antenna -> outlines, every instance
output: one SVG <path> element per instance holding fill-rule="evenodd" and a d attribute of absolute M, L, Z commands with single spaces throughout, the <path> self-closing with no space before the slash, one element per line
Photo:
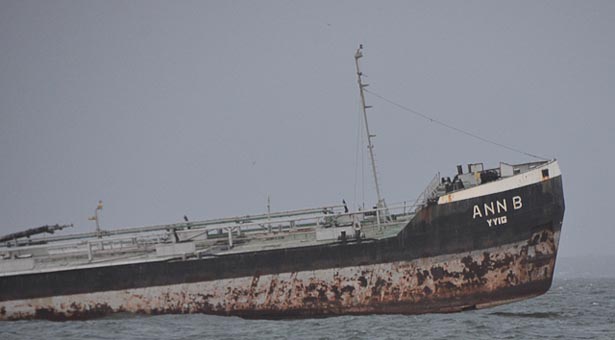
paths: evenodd
<path fill-rule="evenodd" d="M 357 74 L 361 100 L 363 114 L 367 136 L 369 153 L 370 155 L 372 169 L 375 185 L 377 197 L 377 209 L 385 209 L 384 212 L 386 215 L 386 204 L 384 199 L 381 195 L 376 169 L 372 139 L 375 135 L 370 134 L 368 123 L 367 114 L 367 109 L 371 108 L 371 106 L 366 105 L 364 91 L 365 86 L 366 87 L 370 85 L 362 83 L 362 78 L 363 74 L 360 70 L 359 63 L 359 59 L 363 57 L 362 50 L 364 45 L 360 44 L 354 56 Z"/>
<path fill-rule="evenodd" d="M 267 223 L 268 233 L 270 233 L 272 232 L 271 218 L 271 205 L 270 196 L 268 193 L 267 200 L 267 217 L 268 225 Z"/>
<path fill-rule="evenodd" d="M 102 238 L 102 233 L 100 227 L 100 220 L 99 211 L 103 209 L 103 204 L 102 200 L 99 200 L 98 204 L 95 210 L 95 214 L 87 219 L 91 220 L 96 222 L 96 234 L 98 238 Z"/>

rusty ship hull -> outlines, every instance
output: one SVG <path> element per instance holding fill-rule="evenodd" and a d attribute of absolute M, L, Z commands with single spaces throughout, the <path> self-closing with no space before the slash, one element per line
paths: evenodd
<path fill-rule="evenodd" d="M 451 312 L 483 308 L 533 297 L 544 293 L 551 287 L 564 211 L 564 200 L 561 175 L 556 161 L 550 161 L 525 172 L 466 189 L 433 196 L 416 210 L 403 224 L 389 237 L 338 237 L 333 241 L 278 248 L 222 252 L 211 256 L 185 255 L 168 259 L 94 264 L 91 260 L 80 266 L 8 273 L 0 277 L 0 319 L 9 320 L 36 318 L 56 320 L 94 318 L 118 312 L 145 314 L 196 313 L 239 316 L 249 318 L 283 318 L 316 317 L 350 314 L 415 314 L 433 312 Z M 292 222 L 286 234 L 292 235 Z M 285 234 L 281 227 L 278 235 Z"/>

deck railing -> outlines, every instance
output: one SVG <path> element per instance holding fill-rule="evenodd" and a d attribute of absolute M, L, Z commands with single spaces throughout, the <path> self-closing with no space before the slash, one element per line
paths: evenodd
<path fill-rule="evenodd" d="M 153 226 L 137 227 L 115 230 L 103 231 L 100 238 L 96 232 L 62 236 L 31 238 L 32 245 L 8 243 L 0 244 L 0 261 L 28 258 L 87 258 L 90 263 L 105 261 L 105 257 L 114 254 L 132 253 L 135 257 L 155 251 L 158 245 L 193 242 L 212 244 L 218 241 L 227 239 L 227 249 L 232 248 L 240 236 L 248 234 L 254 237 L 268 237 L 301 230 L 308 232 L 312 229 L 376 224 L 380 228 L 399 223 L 411 219 L 414 206 L 407 206 L 404 202 L 384 207 L 344 213 L 343 205 L 334 205 L 317 208 L 239 217 Z"/>
<path fill-rule="evenodd" d="M 416 199 L 414 205 L 416 211 L 426 205 L 428 201 L 436 196 L 436 191 L 441 181 L 440 173 L 438 171 L 426 187 Z"/>

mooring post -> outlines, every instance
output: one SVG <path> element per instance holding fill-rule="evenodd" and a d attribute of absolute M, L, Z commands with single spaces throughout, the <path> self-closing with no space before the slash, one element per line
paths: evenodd
<path fill-rule="evenodd" d="M 92 246 L 91 242 L 88 242 L 88 262 L 91 262 L 93 259 Z"/>
<path fill-rule="evenodd" d="M 232 228 L 226 228 L 228 236 L 229 249 L 230 248 L 234 247 L 233 246 L 233 245 Z"/>

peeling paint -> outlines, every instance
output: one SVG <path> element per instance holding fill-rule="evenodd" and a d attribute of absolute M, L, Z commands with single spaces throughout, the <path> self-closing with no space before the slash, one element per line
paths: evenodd
<path fill-rule="evenodd" d="M 450 312 L 483 307 L 537 295 L 545 292 L 551 285 L 559 234 L 547 228 L 533 234 L 527 241 L 470 252 L 431 257 L 408 261 L 399 261 L 377 264 L 263 275 L 257 272 L 252 276 L 203 282 L 177 284 L 151 287 L 0 302 L 0 320 L 10 320 L 36 318 L 57 320 L 94 318 L 116 312 L 125 312 L 141 314 L 200 313 L 265 318 L 275 318 L 321 316 L 343 314 L 392 313 L 412 314 L 430 312 Z"/>

